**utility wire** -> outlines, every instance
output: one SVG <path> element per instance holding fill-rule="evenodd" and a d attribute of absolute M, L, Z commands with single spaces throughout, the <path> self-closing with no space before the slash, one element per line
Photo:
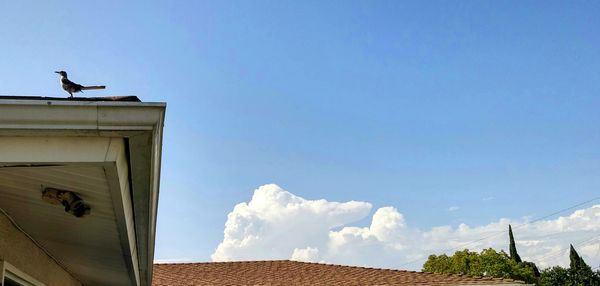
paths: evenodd
<path fill-rule="evenodd" d="M 563 212 L 569 210 L 573 209 L 578 207 L 589 203 L 600 199 L 600 196 L 599 196 L 572 206 L 569 207 L 555 212 L 550 214 L 536 219 L 530 222 L 523 224 L 522 226 L 536 222 L 547 218 Z"/>
<path fill-rule="evenodd" d="M 514 227 L 514 230 L 525 226 L 545 219 L 561 213 L 590 203 L 600 199 L 600 196 L 585 201 L 551 213 Z M 493 232 L 491 235 L 468 242 L 460 246 L 447 249 L 440 253 L 447 253 L 451 251 L 465 248 L 470 245 L 482 241 L 495 237 L 501 234 L 505 234 L 507 232 L 505 230 Z M 403 266 L 415 263 L 427 259 L 425 258 L 420 258 L 413 260 L 401 264 L 398 266 Z"/>
<path fill-rule="evenodd" d="M 561 253 L 567 250 L 562 248 L 557 250 L 556 250 L 549 253 L 540 257 L 534 258 L 539 261 L 550 258 L 553 258 L 564 253 Z M 576 247 L 589 244 L 590 242 L 594 242 L 599 239 L 600 239 L 600 235 L 597 234 L 575 244 L 572 246 Z"/>

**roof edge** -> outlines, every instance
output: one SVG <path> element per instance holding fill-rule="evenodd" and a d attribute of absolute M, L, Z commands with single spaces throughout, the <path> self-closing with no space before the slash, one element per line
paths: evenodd
<path fill-rule="evenodd" d="M 93 97 L 52 97 L 32 95 L 21 96 L 13 95 L 0 95 L 0 100 L 4 99 L 15 100 L 34 100 L 45 101 L 49 100 L 56 101 L 112 101 L 135 102 L 142 102 L 137 96 L 130 95 L 122 96 L 115 96 Z"/>

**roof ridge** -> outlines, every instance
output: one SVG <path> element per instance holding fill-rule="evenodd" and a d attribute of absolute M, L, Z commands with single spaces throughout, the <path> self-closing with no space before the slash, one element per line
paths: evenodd
<path fill-rule="evenodd" d="M 353 268 L 363 269 L 378 270 L 390 271 L 408 273 L 418 273 L 436 275 L 443 275 L 461 277 L 480 278 L 484 279 L 503 280 L 510 280 L 517 281 L 510 278 L 499 278 L 491 277 L 475 276 L 454 274 L 446 273 L 442 273 L 419 271 L 400 269 L 389 268 L 375 267 L 339 264 L 324 262 L 300 261 L 295 260 L 283 259 L 269 259 L 265 260 L 248 260 L 226 261 L 216 261 L 212 262 L 208 261 L 200 262 L 181 262 L 153 263 L 156 265 L 178 265 L 211 264 L 217 264 L 252 263 L 286 262 L 302 264 L 308 264 L 330 266 Z"/>
<path fill-rule="evenodd" d="M 244 260 L 240 261 L 196 262 L 155 263 L 155 272 L 156 286 L 162 286 L 179 285 L 180 279 L 189 279 L 193 278 L 202 283 L 197 285 L 242 285 L 237 283 L 247 282 L 258 283 L 262 281 L 281 280 L 282 283 L 293 283 L 287 285 L 310 285 L 311 281 L 327 281 L 333 283 L 346 283 L 350 281 L 367 280 L 378 281 L 379 285 L 393 285 L 389 283 L 401 283 L 396 285 L 456 285 L 451 283 L 463 282 L 469 285 L 480 285 L 477 283 L 500 284 L 508 284 L 523 283 L 523 281 L 507 278 L 498 278 L 440 273 L 423 272 L 415 271 L 335 264 L 323 262 L 312 262 L 289 260 Z M 299 272 L 303 278 L 298 277 Z"/>
<path fill-rule="evenodd" d="M 243 263 L 254 263 L 277 262 L 286 262 L 302 264 L 309 264 L 330 266 L 343 267 L 365 269 L 393 271 L 412 273 L 426 273 L 426 272 L 398 269 L 391 268 L 371 267 L 367 266 L 347 265 L 339 264 L 324 262 L 300 261 L 285 259 L 275 259 L 273 260 L 250 260 L 228 261 L 216 261 L 212 262 L 208 261 L 200 262 L 165 262 L 167 263 L 156 262 L 153 264 L 158 265 L 171 265 L 194 264 L 220 264 Z M 438 274 L 436 273 L 430 273 L 433 274 Z"/>
<path fill-rule="evenodd" d="M 246 263 L 267 262 L 280 262 L 291 261 L 289 260 L 241 260 L 237 261 L 209 261 L 189 262 L 154 262 L 154 265 L 172 265 L 191 264 L 216 264 L 237 263 Z"/>

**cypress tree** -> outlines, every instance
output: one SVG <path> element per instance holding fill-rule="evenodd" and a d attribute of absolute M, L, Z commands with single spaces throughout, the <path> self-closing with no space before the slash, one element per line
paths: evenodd
<path fill-rule="evenodd" d="M 590 266 L 588 266 L 580 255 L 576 251 L 572 245 L 570 245 L 570 268 L 568 271 L 569 280 L 571 285 L 584 285 L 588 286 L 595 285 L 593 286 L 600 285 L 600 283 L 594 274 Z"/>
<path fill-rule="evenodd" d="M 520 263 L 522 261 L 520 257 L 517 252 L 515 243 L 511 226 L 509 223 L 509 239 L 510 241 L 509 246 L 509 250 L 510 258 L 516 262 Z"/>
<path fill-rule="evenodd" d="M 576 251 L 572 245 L 571 243 L 570 245 L 570 256 L 569 254 L 570 262 L 570 268 L 572 269 L 576 269 L 580 266 L 582 258 L 581 260 L 581 258 Z"/>

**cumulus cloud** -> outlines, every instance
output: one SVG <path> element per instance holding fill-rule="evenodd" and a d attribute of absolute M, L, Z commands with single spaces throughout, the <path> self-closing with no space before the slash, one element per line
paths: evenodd
<path fill-rule="evenodd" d="M 259 259 L 289 259 L 295 249 L 323 249 L 326 245 L 330 230 L 360 220 L 368 215 L 372 207 L 370 203 L 352 201 L 343 203 L 320 200 L 307 200 L 286 191 L 273 184 L 262 186 L 256 190 L 250 202 L 237 204 L 229 215 L 225 225 L 224 238 L 211 257 L 215 261 Z"/>
<path fill-rule="evenodd" d="M 429 254 L 451 253 L 466 248 L 477 251 L 489 247 L 508 250 L 507 224 L 512 224 L 519 253 L 523 259 L 534 262 L 542 268 L 554 265 L 568 265 L 568 246 L 572 243 L 588 263 L 594 267 L 600 265 L 600 205 L 578 210 L 566 216 L 529 223 L 527 218 L 504 218 L 486 225 L 472 226 L 461 224 L 456 227 L 440 226 L 425 230 L 410 226 L 403 215 L 393 207 L 378 208 L 373 215 L 369 226 L 361 227 L 350 225 L 368 217 L 372 207 L 370 203 L 353 201 L 342 203 L 323 200 L 308 200 L 294 195 L 271 183 L 258 188 L 249 202 L 237 204 L 229 215 L 225 225 L 224 238 L 211 257 L 215 261 L 277 259 L 286 259 L 391 268 L 399 268 L 419 270 Z"/>

